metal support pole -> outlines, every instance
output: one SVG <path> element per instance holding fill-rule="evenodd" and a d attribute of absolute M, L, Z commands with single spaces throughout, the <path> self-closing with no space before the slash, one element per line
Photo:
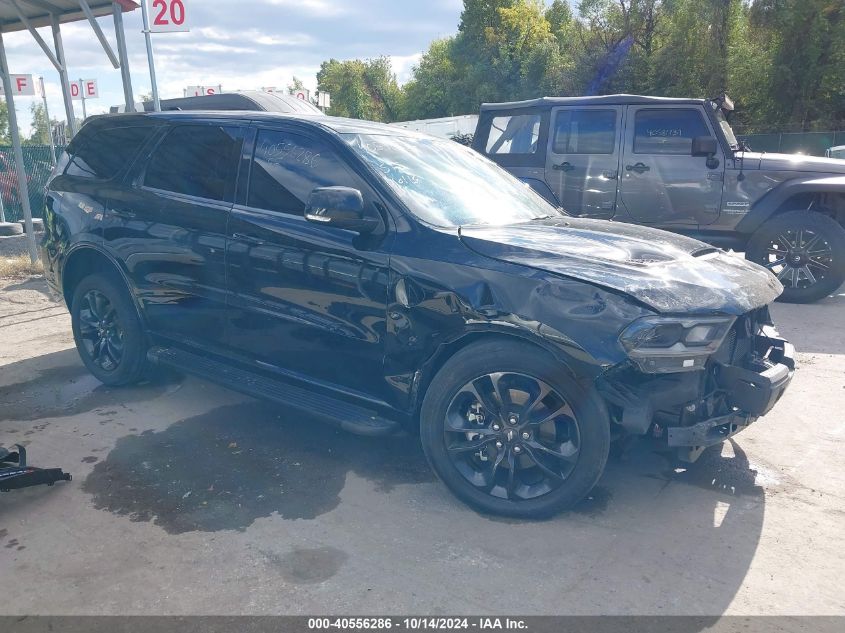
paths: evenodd
<path fill-rule="evenodd" d="M 7 104 L 9 128 L 13 147 L 16 166 L 19 196 L 24 216 L 24 223 L 31 260 L 33 264 L 39 260 L 38 251 L 34 233 L 24 161 L 21 147 L 21 143 L 8 64 L 2 33 L 0 30 L 0 70 Z"/>
<path fill-rule="evenodd" d="M 46 118 L 47 118 L 47 125 L 51 154 L 52 163 L 55 167 L 57 161 L 56 158 L 55 146 L 53 137 L 51 120 L 49 114 L 48 105 L 46 95 L 46 91 L 43 77 L 39 77 L 40 86 Z"/>
<path fill-rule="evenodd" d="M 85 103 L 86 101 L 84 91 L 84 80 L 80 78 L 78 81 L 80 99 L 81 99 L 83 122 L 84 123 L 87 118 L 86 106 Z"/>
<path fill-rule="evenodd" d="M 113 2 L 113 13 L 115 33 L 121 72 L 126 109 L 127 112 L 134 112 L 134 98 L 128 62 L 128 58 L 122 14 L 123 10 L 121 5 L 117 2 Z"/>
<path fill-rule="evenodd" d="M 87 0 L 77 0 L 83 12 L 87 18 L 95 34 L 111 63 L 115 69 L 119 68 L 120 62 L 113 52 L 109 43 L 105 36 L 88 4 Z"/>
<path fill-rule="evenodd" d="M 150 31 L 147 4 L 147 0 L 141 0 L 143 27 L 143 31 L 145 36 L 148 60 L 151 82 L 151 88 L 154 106 L 154 111 L 161 111 L 161 108 L 156 79 L 155 71 L 153 50 Z"/>
<path fill-rule="evenodd" d="M 59 74 L 68 126 L 70 130 L 70 137 L 75 136 L 77 129 L 70 90 L 70 86 L 67 71 L 67 65 L 61 35 L 59 18 L 56 14 L 52 14 L 51 19 L 53 37 L 56 56 L 60 64 Z"/>

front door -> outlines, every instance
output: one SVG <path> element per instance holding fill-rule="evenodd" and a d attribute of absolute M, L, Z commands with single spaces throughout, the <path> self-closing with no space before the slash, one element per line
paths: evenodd
<path fill-rule="evenodd" d="M 725 165 L 724 155 L 721 146 L 712 158 L 691 155 L 693 138 L 703 136 L 717 137 L 700 108 L 693 106 L 628 106 L 625 143 L 620 182 L 620 199 L 629 219 L 637 223 L 664 226 L 700 226 L 712 224 L 719 216 Z M 624 220 L 620 213 L 617 219 Z"/>
<path fill-rule="evenodd" d="M 354 232 L 307 222 L 304 217 L 305 202 L 313 188 L 327 186 L 348 186 L 361 190 L 366 205 L 376 205 L 375 195 L 347 163 L 347 158 L 328 136 L 296 129 L 259 128 L 248 157 L 248 183 L 233 211 L 228 227 L 229 241 L 227 258 L 230 316 L 230 346 L 261 367 L 356 393 L 386 394 L 383 366 L 388 278 L 388 254 L 384 240 L 363 239 Z"/>
<path fill-rule="evenodd" d="M 565 210 L 575 216 L 607 219 L 614 216 L 616 207 L 623 109 L 619 106 L 604 106 L 572 107 L 555 107 L 552 112 L 552 123 L 546 165 L 546 180 Z"/>
<path fill-rule="evenodd" d="M 227 219 L 233 203 L 235 173 L 241 144 L 241 130 L 214 124 L 198 124 L 173 126 L 155 148 L 133 183 L 111 199 L 107 215 L 106 244 L 126 266 L 150 329 L 177 342 L 202 347 L 218 347 L 223 344 L 226 319 L 225 284 L 225 244 Z"/>

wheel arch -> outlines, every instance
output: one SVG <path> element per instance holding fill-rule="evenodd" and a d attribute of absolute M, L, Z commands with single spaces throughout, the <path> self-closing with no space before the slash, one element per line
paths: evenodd
<path fill-rule="evenodd" d="M 83 279 L 91 274 L 98 273 L 112 274 L 124 284 L 132 300 L 133 305 L 143 324 L 143 317 L 126 274 L 116 260 L 101 249 L 92 244 L 85 244 L 75 248 L 67 254 L 62 265 L 61 284 L 61 291 L 66 304 L 70 310 L 75 288 Z"/>
<path fill-rule="evenodd" d="M 543 338 L 525 331 L 509 328 L 488 328 L 482 329 L 468 330 L 456 337 L 439 345 L 416 373 L 412 390 L 412 425 L 417 431 L 420 421 L 420 413 L 423 400 L 432 381 L 445 364 L 460 351 L 476 343 L 487 341 L 516 341 L 550 354 L 561 363 L 561 368 L 567 372 L 578 382 L 592 382 L 592 376 L 587 380 L 575 370 L 575 365 L 583 365 L 559 346 Z"/>
<path fill-rule="evenodd" d="M 740 233 L 750 235 L 759 229 L 768 219 L 790 211 L 827 212 L 845 229 L 845 176 L 839 177 L 820 178 L 812 177 L 791 179 L 774 188 L 753 204 L 748 214 L 738 223 L 736 230 Z"/>

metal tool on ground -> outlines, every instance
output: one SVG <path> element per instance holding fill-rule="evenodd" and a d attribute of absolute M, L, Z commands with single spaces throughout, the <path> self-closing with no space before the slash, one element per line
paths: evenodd
<path fill-rule="evenodd" d="M 11 452 L 4 448 L 0 447 L 0 492 L 39 485 L 46 485 L 51 486 L 58 481 L 71 481 L 72 477 L 69 473 L 65 473 L 59 468 L 53 468 L 43 469 L 27 465 L 26 449 L 22 445 L 16 444 L 17 451 Z"/>

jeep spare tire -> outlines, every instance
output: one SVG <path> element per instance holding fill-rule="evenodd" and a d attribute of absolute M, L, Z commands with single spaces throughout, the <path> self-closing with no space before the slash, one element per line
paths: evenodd
<path fill-rule="evenodd" d="M 784 286 L 784 290 L 778 301 L 793 303 L 810 303 L 826 297 L 837 290 L 845 281 L 845 228 L 829 217 L 813 211 L 790 211 L 769 220 L 751 237 L 747 247 L 746 258 L 767 268 L 775 274 Z"/>

